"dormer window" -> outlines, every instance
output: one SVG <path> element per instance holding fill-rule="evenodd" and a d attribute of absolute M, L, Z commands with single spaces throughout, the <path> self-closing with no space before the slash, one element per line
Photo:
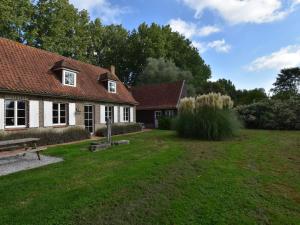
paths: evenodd
<path fill-rule="evenodd" d="M 63 78 L 62 76 L 63 85 L 71 86 L 76 87 L 76 73 L 68 70 L 63 70 Z"/>
<path fill-rule="evenodd" d="M 108 92 L 111 93 L 116 93 L 116 82 L 114 81 L 108 81 Z"/>

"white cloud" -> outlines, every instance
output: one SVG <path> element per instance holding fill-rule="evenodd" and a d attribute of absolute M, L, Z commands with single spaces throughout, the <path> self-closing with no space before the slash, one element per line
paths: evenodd
<path fill-rule="evenodd" d="M 206 43 L 204 42 L 200 42 L 194 41 L 193 40 L 192 45 L 197 48 L 200 53 L 203 53 L 210 49 L 214 49 L 216 52 L 223 53 L 228 53 L 230 51 L 231 47 L 229 44 L 228 45 L 224 39 L 220 39 L 222 40 L 218 40 Z"/>
<path fill-rule="evenodd" d="M 193 41 L 192 44 L 195 48 L 198 48 L 196 49 L 200 52 L 198 53 L 205 53 L 203 52 L 207 51 L 207 45 L 204 43 L 196 41 Z"/>
<path fill-rule="evenodd" d="M 103 22 L 107 24 L 114 23 L 120 23 L 120 15 L 121 15 L 128 12 L 128 8 L 124 7 L 119 7 L 121 6 L 111 4 L 108 0 L 70 0 L 70 4 L 71 3 L 77 8 L 81 10 L 84 9 L 88 10 L 90 14 L 94 17 L 98 17 L 102 19 Z"/>
<path fill-rule="evenodd" d="M 179 18 L 177 19 L 171 19 L 169 22 L 170 26 L 172 30 L 177 32 L 183 35 L 187 38 L 191 38 L 197 36 L 208 36 L 214 33 L 220 32 L 222 30 L 216 26 L 206 26 L 199 28 L 197 25 L 197 24 L 191 22 L 189 23 Z"/>
<path fill-rule="evenodd" d="M 205 9 L 213 10 L 219 13 L 221 17 L 227 21 L 232 24 L 245 23 L 265 23 L 274 21 L 279 20 L 285 18 L 288 14 L 292 12 L 296 6 L 300 4 L 300 0 L 225 0 L 180 0 L 182 1 L 191 8 L 196 11 L 195 17 L 200 17 Z"/>
<path fill-rule="evenodd" d="M 246 68 L 251 71 L 265 70 L 272 69 L 279 70 L 283 68 L 293 67 L 300 66 L 300 45 L 291 45 L 280 49 L 279 51 L 271 53 L 270 55 L 263 56 L 256 59 Z"/>
<path fill-rule="evenodd" d="M 208 47 L 211 48 L 215 49 L 218 52 L 228 53 L 230 51 L 231 47 L 229 44 L 228 45 L 224 39 L 220 40 L 218 40 L 208 43 Z"/>

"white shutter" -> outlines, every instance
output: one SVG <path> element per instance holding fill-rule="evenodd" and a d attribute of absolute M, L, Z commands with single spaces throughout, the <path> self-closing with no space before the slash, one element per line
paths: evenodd
<path fill-rule="evenodd" d="M 74 116 L 76 116 L 75 112 L 76 114 L 76 104 L 74 103 L 69 103 L 69 125 L 72 126 L 76 125 L 76 117 Z"/>
<path fill-rule="evenodd" d="M 119 121 L 118 108 L 118 106 L 114 106 L 113 109 L 114 107 L 114 123 L 118 123 Z"/>
<path fill-rule="evenodd" d="M 120 106 L 120 122 L 124 122 L 124 107 L 122 106 Z"/>
<path fill-rule="evenodd" d="M 52 123 L 53 104 L 53 103 L 49 101 L 44 101 L 44 126 L 47 127 L 54 125 Z"/>
<path fill-rule="evenodd" d="M 39 101 L 34 100 L 30 100 L 29 103 L 29 126 L 30 128 L 34 128 L 39 127 Z"/>
<path fill-rule="evenodd" d="M 4 99 L 0 99 L 0 130 L 3 129 L 4 129 L 4 123 L 5 125 L 4 120 L 5 120 L 4 115 Z"/>
<path fill-rule="evenodd" d="M 133 117 L 134 113 L 133 112 L 134 108 L 132 107 L 130 107 L 130 122 L 134 122 L 134 118 Z"/>
<path fill-rule="evenodd" d="M 100 105 L 100 123 L 104 123 L 105 124 L 106 123 L 105 118 L 105 105 Z"/>

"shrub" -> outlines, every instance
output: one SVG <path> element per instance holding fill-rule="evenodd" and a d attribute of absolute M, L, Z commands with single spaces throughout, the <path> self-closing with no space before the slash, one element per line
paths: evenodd
<path fill-rule="evenodd" d="M 112 124 L 112 135 L 115 135 L 128 133 L 137 132 L 142 130 L 142 125 L 138 123 L 133 123 L 135 124 L 130 124 L 122 125 Z M 98 136 L 102 137 L 107 136 L 107 131 L 106 127 L 102 127 L 104 128 L 97 129 L 95 135 Z"/>
<path fill-rule="evenodd" d="M 161 117 L 160 119 L 159 117 L 158 124 L 158 129 L 165 130 L 171 130 L 172 128 L 173 119 L 169 117 Z"/>
<path fill-rule="evenodd" d="M 193 138 L 209 140 L 219 140 L 231 137 L 237 134 L 238 129 L 242 126 L 236 114 L 232 109 L 233 103 L 229 97 L 220 95 L 220 94 L 211 93 L 209 94 L 196 97 L 196 99 L 183 99 L 179 106 L 179 114 L 176 121 L 176 130 L 179 136 Z"/>
<path fill-rule="evenodd" d="M 19 132 L 18 132 L 3 134 L 0 136 L 0 140 L 10 140 L 26 138 L 40 138 L 40 139 L 37 144 L 40 146 L 45 145 L 50 145 L 54 144 L 65 143 L 75 141 L 82 140 L 90 138 L 90 133 L 88 132 L 83 128 L 78 127 L 74 127 L 72 128 L 62 129 L 60 130 L 56 129 L 34 130 L 30 130 Z"/>
<path fill-rule="evenodd" d="M 300 97 L 295 97 L 287 100 L 273 99 L 266 100 L 258 102 L 253 104 L 242 106 L 237 107 L 236 110 L 247 128 L 256 129 L 265 129 L 288 130 L 300 130 Z"/>

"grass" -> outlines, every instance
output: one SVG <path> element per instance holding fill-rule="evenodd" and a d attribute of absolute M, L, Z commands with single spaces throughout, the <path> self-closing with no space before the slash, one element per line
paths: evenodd
<path fill-rule="evenodd" d="M 180 139 L 171 131 L 154 131 L 126 136 L 131 141 L 131 145 L 114 147 L 113 150 L 94 153 L 86 151 L 89 142 L 50 148 L 46 153 L 50 155 L 63 157 L 65 162 L 5 176 L 0 178 L 0 224 L 10 225 L 69 224 L 193 224 L 300 224 L 300 133 L 284 131 L 264 131 L 244 130 L 240 136 L 231 141 L 213 142 Z"/>

